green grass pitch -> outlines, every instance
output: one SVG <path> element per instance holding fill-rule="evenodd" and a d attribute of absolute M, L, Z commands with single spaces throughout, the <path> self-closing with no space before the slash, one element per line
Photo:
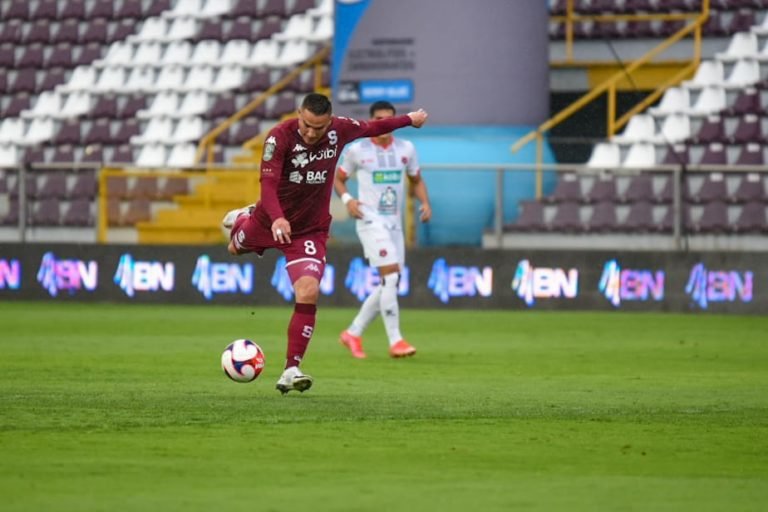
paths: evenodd
<path fill-rule="evenodd" d="M 0 510 L 11 511 L 512 511 L 764 511 L 768 505 L 768 317 L 705 315 L 414 310 L 402 311 L 404 333 L 420 352 L 410 360 L 389 360 L 380 320 L 366 336 L 367 361 L 352 360 L 336 339 L 355 311 L 320 307 L 317 328 L 302 368 L 316 379 L 310 392 L 283 396 L 273 388 L 282 368 L 285 348 L 284 334 L 291 308 L 206 307 L 23 303 L 0 303 Z M 250 337 L 264 348 L 268 365 L 259 380 L 249 384 L 232 383 L 221 372 L 219 358 L 225 345 L 238 337 Z"/>

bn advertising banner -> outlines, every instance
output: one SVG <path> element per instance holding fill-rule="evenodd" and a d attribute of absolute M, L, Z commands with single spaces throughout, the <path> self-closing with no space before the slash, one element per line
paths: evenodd
<path fill-rule="evenodd" d="M 411 250 L 399 284 L 400 301 L 405 306 L 423 308 L 484 308 L 529 310 L 601 310 L 702 312 L 768 314 L 768 260 L 763 253 L 630 253 L 599 251 L 509 251 L 454 248 Z M 281 254 L 271 250 L 262 258 L 229 256 L 223 247 L 201 246 L 70 245 L 0 244 L 0 302 L 14 300 L 91 301 L 158 303 L 275 305 L 293 302 L 293 292 Z M 376 272 L 362 259 L 357 249 L 330 247 L 326 271 L 321 283 L 321 305 L 356 306 L 379 284 Z"/>

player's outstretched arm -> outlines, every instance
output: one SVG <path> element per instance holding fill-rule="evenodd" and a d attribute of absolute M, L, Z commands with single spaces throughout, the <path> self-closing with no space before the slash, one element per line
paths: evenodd
<path fill-rule="evenodd" d="M 428 117 L 427 112 L 422 109 L 416 110 L 418 111 L 411 112 L 407 114 L 411 119 L 412 126 L 419 128 L 424 125 Z"/>

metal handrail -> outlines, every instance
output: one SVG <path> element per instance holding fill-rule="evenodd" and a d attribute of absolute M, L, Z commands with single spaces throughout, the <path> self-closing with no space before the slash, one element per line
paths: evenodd
<path fill-rule="evenodd" d="M 216 139 L 220 134 L 227 130 L 234 124 L 239 121 L 265 102 L 270 97 L 279 92 L 289 84 L 299 75 L 308 68 L 315 66 L 315 88 L 321 81 L 321 72 L 320 68 L 324 59 L 330 54 L 330 47 L 324 47 L 314 55 L 298 66 L 293 69 L 281 79 L 255 98 L 250 102 L 202 137 L 198 145 L 195 157 L 195 163 L 200 163 L 207 152 L 207 163 L 211 164 L 214 158 L 213 149 Z"/>
<path fill-rule="evenodd" d="M 540 197 L 542 192 L 541 162 L 543 161 L 543 135 L 604 93 L 608 93 L 607 124 L 607 137 L 611 136 L 628 122 L 631 116 L 649 105 L 661 96 L 666 89 L 680 81 L 697 67 L 701 59 L 701 29 L 709 16 L 709 0 L 702 0 L 702 10 L 694 20 L 645 54 L 639 59 L 632 62 L 625 68 L 619 71 L 561 111 L 516 141 L 510 148 L 514 154 L 534 139 L 536 140 L 536 197 Z M 694 33 L 694 55 L 690 64 L 663 83 L 647 98 L 636 105 L 620 118 L 616 120 L 616 100 L 617 84 L 642 66 L 651 62 L 655 57 L 692 32 Z M 572 0 L 567 3 L 572 15 Z"/>

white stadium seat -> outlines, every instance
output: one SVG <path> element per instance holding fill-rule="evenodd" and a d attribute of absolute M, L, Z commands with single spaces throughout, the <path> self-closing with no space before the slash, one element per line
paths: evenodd
<path fill-rule="evenodd" d="M 202 65 L 206 64 L 211 65 L 216 65 L 219 61 L 221 55 L 222 47 L 221 42 L 210 40 L 205 40 L 196 45 L 192 53 L 190 61 L 198 65 Z"/>
<path fill-rule="evenodd" d="M 733 35 L 728 47 L 725 51 L 716 53 L 715 56 L 718 60 L 727 61 L 732 61 L 744 58 L 755 58 L 759 52 L 758 39 L 757 35 L 751 32 L 740 32 Z"/>
<path fill-rule="evenodd" d="M 620 148 L 618 144 L 603 142 L 595 145 L 586 166 L 593 168 L 606 168 L 606 169 L 618 167 L 620 164 Z"/>
<path fill-rule="evenodd" d="M 171 142 L 171 138 L 173 131 L 173 122 L 171 118 L 167 117 L 156 117 L 150 119 L 144 131 L 139 135 L 131 137 L 131 144 L 136 145 L 143 145 L 156 143 L 158 142 L 167 143 Z"/>
<path fill-rule="evenodd" d="M 59 92 L 45 91 L 39 95 L 35 104 L 31 109 L 21 112 L 21 117 L 25 118 L 42 117 L 48 117 L 57 113 L 60 111 L 64 103 L 64 99 Z"/>
<path fill-rule="evenodd" d="M 182 118 L 178 121 L 170 139 L 171 143 L 178 143 L 194 141 L 198 140 L 204 133 L 205 128 L 202 118 L 198 117 L 189 117 L 185 118 Z"/>
<path fill-rule="evenodd" d="M 638 114 L 631 117 L 624 130 L 621 134 L 612 137 L 612 142 L 621 143 L 631 143 L 641 141 L 646 141 L 652 139 L 656 131 L 655 121 L 651 115 L 643 114 Z"/>
<path fill-rule="evenodd" d="M 683 87 L 694 89 L 706 87 L 712 85 L 720 85 L 724 83 L 725 79 L 725 73 L 723 63 L 719 61 L 714 61 L 708 60 L 700 63 L 692 80 L 683 82 Z"/>
<path fill-rule="evenodd" d="M 142 167 L 160 167 L 166 164 L 166 149 L 164 145 L 159 143 L 152 143 L 143 146 L 139 152 L 139 154 L 136 160 L 136 165 Z"/>
<path fill-rule="evenodd" d="M 690 94 L 688 89 L 677 87 L 673 87 L 666 90 L 658 106 L 649 108 L 648 111 L 653 115 L 666 115 L 676 113 L 686 112 L 690 110 Z"/>
<path fill-rule="evenodd" d="M 147 118 L 169 116 L 177 111 L 179 103 L 179 98 L 177 93 L 173 91 L 163 91 L 156 95 L 147 109 L 138 112 L 136 117 L 143 118 Z"/>
<path fill-rule="evenodd" d="M 187 143 L 177 144 L 172 147 L 167 162 L 164 164 L 170 167 L 188 167 L 195 164 L 196 148 L 195 144 Z"/>
<path fill-rule="evenodd" d="M 622 163 L 622 167 L 629 168 L 642 168 L 653 167 L 656 163 L 655 148 L 652 143 L 644 142 L 639 142 L 631 145 Z"/>

